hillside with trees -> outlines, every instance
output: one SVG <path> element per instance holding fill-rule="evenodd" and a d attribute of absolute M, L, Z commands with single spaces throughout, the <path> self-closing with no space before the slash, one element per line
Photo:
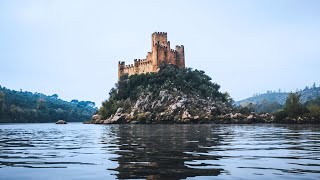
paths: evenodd
<path fill-rule="evenodd" d="M 59 99 L 57 93 L 50 96 L 45 95 L 41 93 L 34 93 L 20 90 L 20 91 L 11 90 L 0 86 L 0 123 L 34 123 L 38 122 L 42 123 L 47 122 L 54 122 L 60 119 L 62 119 L 68 122 L 78 122 L 90 119 L 97 110 L 94 102 L 88 101 L 83 101 L 73 100 L 69 102 Z"/>
<path fill-rule="evenodd" d="M 235 103 L 236 106 L 246 107 L 251 109 L 256 112 L 261 113 L 267 112 L 269 113 L 273 113 L 283 108 L 290 93 L 286 92 L 281 92 L 281 90 L 277 90 L 279 91 L 267 91 L 266 93 L 260 94 L 254 94 L 253 96 Z M 303 89 L 297 90 L 296 93 L 298 93 L 300 97 L 299 96 L 299 101 L 303 104 L 316 99 L 320 96 L 320 87 L 317 87 L 315 83 L 310 87 L 307 86 Z"/>

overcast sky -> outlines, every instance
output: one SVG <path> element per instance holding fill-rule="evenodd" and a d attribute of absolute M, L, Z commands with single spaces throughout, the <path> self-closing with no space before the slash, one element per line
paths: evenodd
<path fill-rule="evenodd" d="M 261 0 L 225 1 L 202 0 L 186 1 L 160 0 L 156 1 L 91 0 L 0 0 L 0 85 L 12 89 L 35 92 L 40 92 L 50 95 L 57 93 L 61 98 L 69 101 L 73 99 L 86 100 L 92 100 L 99 106 L 102 101 L 107 99 L 109 91 L 117 81 L 117 64 L 119 60 L 124 60 L 128 63 L 133 63 L 133 59 L 144 58 L 151 47 L 151 34 L 155 31 L 163 31 L 168 33 L 168 38 L 173 46 L 181 44 L 185 46 L 186 66 L 205 71 L 214 81 L 221 85 L 221 91 L 228 91 L 235 100 L 240 100 L 256 93 L 280 89 L 290 91 L 320 82 L 320 0 Z"/>

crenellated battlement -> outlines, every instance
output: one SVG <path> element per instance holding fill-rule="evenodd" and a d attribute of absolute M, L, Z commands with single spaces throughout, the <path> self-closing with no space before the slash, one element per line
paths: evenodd
<path fill-rule="evenodd" d="M 167 32 L 155 32 L 152 34 L 163 35 L 167 35 Z"/>
<path fill-rule="evenodd" d="M 135 66 L 140 65 L 151 63 L 152 62 L 146 59 L 134 59 L 134 64 Z"/>
<path fill-rule="evenodd" d="M 130 65 L 126 65 L 125 68 L 133 68 L 134 67 L 133 64 L 128 64 Z"/>
<path fill-rule="evenodd" d="M 126 65 L 124 61 L 119 61 L 118 68 L 118 78 L 120 78 L 120 76 L 124 74 L 128 74 L 129 76 L 135 74 L 139 74 L 151 72 L 157 72 L 161 63 L 174 64 L 180 67 L 185 67 L 184 49 L 184 45 L 177 45 L 174 50 L 170 48 L 170 41 L 167 41 L 167 32 L 154 32 L 152 35 L 152 41 L 151 52 L 148 52 L 146 58 L 144 59 L 134 59 L 134 63 L 132 64 Z"/>

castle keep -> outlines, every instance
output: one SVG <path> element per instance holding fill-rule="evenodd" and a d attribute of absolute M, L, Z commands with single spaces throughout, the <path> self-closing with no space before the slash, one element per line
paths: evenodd
<path fill-rule="evenodd" d="M 179 67 L 185 67 L 184 45 L 178 46 L 176 46 L 174 50 L 170 48 L 170 41 L 167 41 L 167 33 L 165 32 L 156 32 L 152 34 L 151 48 L 151 52 L 148 52 L 148 53 L 145 59 L 134 59 L 134 64 L 125 65 L 125 61 L 119 61 L 118 68 L 118 77 L 120 80 L 120 76 L 124 74 L 128 74 L 129 76 L 135 74 L 139 74 L 151 72 L 157 72 L 161 63 L 172 64 L 176 65 Z"/>

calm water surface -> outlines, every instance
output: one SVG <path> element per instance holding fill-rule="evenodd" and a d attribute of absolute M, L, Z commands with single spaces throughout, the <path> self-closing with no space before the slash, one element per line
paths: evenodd
<path fill-rule="evenodd" d="M 137 179 L 214 179 L 320 179 L 320 127 L 316 125 L 86 125 L 78 123 L 71 123 L 66 125 L 46 124 L 0 124 L 0 179 Z"/>

